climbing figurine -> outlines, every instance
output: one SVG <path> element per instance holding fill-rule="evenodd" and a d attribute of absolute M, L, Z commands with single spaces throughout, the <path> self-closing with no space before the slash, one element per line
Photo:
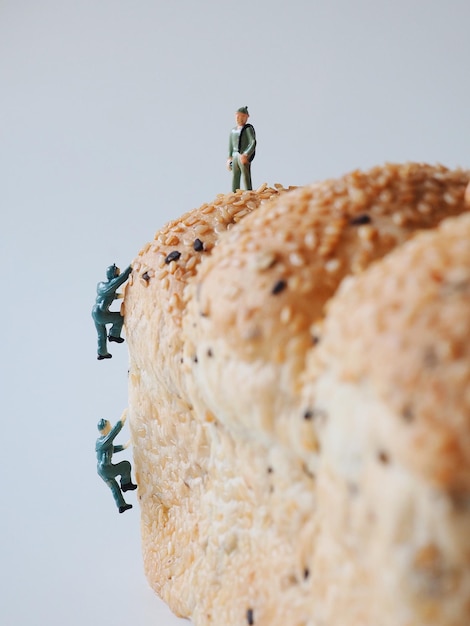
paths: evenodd
<path fill-rule="evenodd" d="M 120 312 L 111 312 L 109 309 L 112 303 L 115 299 L 122 298 L 122 294 L 116 294 L 117 289 L 127 280 L 132 270 L 131 266 L 127 267 L 125 271 L 121 274 L 119 268 L 114 264 L 107 268 L 106 274 L 108 280 L 98 283 L 96 301 L 92 311 L 92 315 L 96 327 L 98 338 L 98 360 L 109 359 L 113 356 L 107 351 L 107 338 L 111 342 L 121 343 L 125 340 L 120 336 L 124 320 Z M 108 337 L 107 335 L 106 324 L 112 324 Z"/>
<path fill-rule="evenodd" d="M 112 459 L 113 453 L 119 452 L 124 450 L 129 446 L 130 441 L 123 445 L 114 445 L 113 441 L 122 428 L 127 418 L 127 411 L 125 411 L 113 428 L 108 420 L 101 419 L 98 424 L 98 428 L 100 435 L 96 442 L 97 470 L 100 477 L 104 480 L 111 490 L 120 514 L 133 507 L 125 501 L 121 492 L 137 489 L 137 485 L 133 484 L 131 478 L 131 465 L 129 461 L 125 460 L 117 464 L 112 464 Z M 119 486 L 116 479 L 117 475 L 121 477 Z"/>
<path fill-rule="evenodd" d="M 235 113 L 236 126 L 231 131 L 229 141 L 228 158 L 226 164 L 228 170 L 232 172 L 232 192 L 240 188 L 240 180 L 242 176 L 246 190 L 252 190 L 251 169 L 251 163 L 255 156 L 256 144 L 256 136 L 254 127 L 247 123 L 249 116 L 248 109 L 246 106 L 238 109 Z"/>

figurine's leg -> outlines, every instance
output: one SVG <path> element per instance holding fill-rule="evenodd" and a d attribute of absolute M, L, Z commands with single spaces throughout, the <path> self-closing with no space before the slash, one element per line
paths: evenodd
<path fill-rule="evenodd" d="M 132 508 L 132 505 L 127 503 L 124 499 L 120 488 L 116 480 L 116 476 L 120 474 L 118 467 L 118 465 L 111 465 L 103 466 L 98 465 L 98 473 L 111 490 L 117 507 L 118 507 L 119 513 L 123 513 L 127 510 Z"/>
<path fill-rule="evenodd" d="M 114 466 L 116 468 L 117 472 L 121 477 L 121 488 L 123 492 L 136 489 L 138 486 L 133 484 L 131 478 L 131 466 L 130 462 L 126 461 L 122 461 Z"/>
<path fill-rule="evenodd" d="M 236 153 L 233 157 L 232 166 L 232 191 L 234 192 L 238 189 L 240 189 L 240 181 L 241 173 L 239 159 L 239 155 Z"/>
<path fill-rule="evenodd" d="M 124 318 L 119 312 L 114 312 L 109 315 L 113 315 L 109 322 L 112 322 L 112 326 L 109 332 L 109 337 L 110 341 L 116 341 L 121 344 L 121 338 L 120 336 L 124 320 Z"/>
<path fill-rule="evenodd" d="M 251 169 L 251 164 L 249 163 L 245 165 L 240 165 L 241 171 L 242 174 L 245 187 L 246 190 L 252 190 Z"/>
<path fill-rule="evenodd" d="M 121 492 L 121 490 L 117 482 L 114 478 L 108 478 L 104 480 L 111 490 L 117 507 L 120 509 L 123 507 L 129 506 L 125 501 Z"/>
<path fill-rule="evenodd" d="M 98 358 L 109 358 L 112 356 L 108 353 L 107 346 L 107 335 L 106 328 L 105 324 L 95 322 L 95 325 L 97 333 L 98 341 L 97 348 Z"/>

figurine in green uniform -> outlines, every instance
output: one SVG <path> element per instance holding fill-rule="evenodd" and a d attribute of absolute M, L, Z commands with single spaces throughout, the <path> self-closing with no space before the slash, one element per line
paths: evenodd
<path fill-rule="evenodd" d="M 127 280 L 132 270 L 131 265 L 121 274 L 119 269 L 115 264 L 107 268 L 107 281 L 98 283 L 96 301 L 92 311 L 92 316 L 94 320 L 98 336 L 98 360 L 113 358 L 107 349 L 107 338 L 111 342 L 122 343 L 124 340 L 120 335 L 124 320 L 123 316 L 118 312 L 111 312 L 109 309 L 114 300 L 123 296 L 116 294 L 117 289 Z M 112 324 L 108 338 L 107 335 L 106 324 Z"/>
<path fill-rule="evenodd" d="M 137 489 L 137 485 L 133 484 L 131 480 L 131 464 L 126 460 L 116 464 L 111 464 L 113 453 L 122 451 L 128 447 L 130 442 L 123 445 L 114 445 L 113 440 L 121 430 L 127 418 L 126 410 L 113 428 L 108 420 L 102 419 L 98 424 L 98 428 L 100 435 L 96 441 L 97 469 L 99 475 L 106 483 L 112 491 L 114 499 L 120 514 L 133 507 L 125 501 L 121 492 Z M 116 480 L 116 476 L 121 476 L 121 485 L 120 488 Z"/>
<path fill-rule="evenodd" d="M 235 114 L 236 125 L 232 130 L 230 134 L 227 164 L 227 169 L 232 172 L 232 192 L 240 188 L 240 180 L 242 176 L 246 190 L 252 190 L 251 169 L 251 163 L 255 156 L 256 142 L 256 137 L 254 127 L 247 123 L 249 116 L 248 107 L 240 107 Z"/>

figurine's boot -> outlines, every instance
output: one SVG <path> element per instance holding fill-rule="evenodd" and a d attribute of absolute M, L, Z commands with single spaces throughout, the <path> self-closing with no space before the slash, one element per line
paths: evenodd
<path fill-rule="evenodd" d="M 129 482 L 124 484 L 122 482 L 121 484 L 121 488 L 123 492 L 130 491 L 128 490 L 133 490 L 137 489 L 137 485 L 132 483 L 133 482 Z"/>
<path fill-rule="evenodd" d="M 108 338 L 110 342 L 122 343 L 124 342 L 124 338 L 120 337 L 117 337 L 110 335 L 109 334 Z"/>
<path fill-rule="evenodd" d="M 123 492 L 136 489 L 138 487 L 132 483 L 131 474 L 131 466 L 130 462 L 125 460 L 121 462 L 115 466 L 119 473 L 121 478 L 120 477 L 121 489 Z"/>
<path fill-rule="evenodd" d="M 132 505 L 128 504 L 124 499 L 119 486 L 115 478 L 105 478 L 106 482 L 111 490 L 117 507 L 118 507 L 119 513 L 121 513 L 132 507 Z M 127 463 L 125 460 L 121 463 Z"/>
<path fill-rule="evenodd" d="M 108 353 L 107 344 L 107 335 L 106 328 L 105 324 L 102 324 L 95 321 L 95 325 L 97 333 L 97 356 L 98 360 L 100 360 L 112 358 L 112 355 Z"/>
<path fill-rule="evenodd" d="M 121 343 L 125 340 L 120 336 L 124 320 L 124 317 L 119 314 L 121 313 L 113 312 L 112 323 L 108 336 L 108 340 L 111 342 Z"/>

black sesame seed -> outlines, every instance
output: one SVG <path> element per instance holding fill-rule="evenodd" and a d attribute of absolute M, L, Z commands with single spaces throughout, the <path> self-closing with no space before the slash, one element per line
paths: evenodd
<path fill-rule="evenodd" d="M 207 351 L 207 355 L 208 357 L 212 357 L 213 355 L 212 349 L 210 347 Z"/>
<path fill-rule="evenodd" d="M 165 263 L 168 264 L 172 261 L 176 261 L 181 257 L 181 253 L 179 251 L 175 250 L 170 253 L 169 253 L 165 259 Z"/>
<path fill-rule="evenodd" d="M 437 366 L 439 362 L 438 356 L 437 356 L 435 348 L 432 346 L 428 346 L 424 352 L 424 365 L 429 368 L 433 368 Z"/>
<path fill-rule="evenodd" d="M 148 272 L 144 272 L 142 275 L 143 280 L 147 281 L 147 283 L 150 279 L 150 277 L 148 273 Z"/>
<path fill-rule="evenodd" d="M 195 251 L 203 251 L 204 249 L 204 245 L 202 241 L 198 238 L 196 238 L 193 244 L 193 247 Z"/>
<path fill-rule="evenodd" d="M 468 512 L 470 509 L 470 497 L 464 492 L 457 490 L 452 490 L 448 495 L 450 502 L 452 506 L 456 511 L 463 512 Z"/>
<path fill-rule="evenodd" d="M 356 497 L 359 493 L 359 489 L 358 485 L 352 482 L 349 482 L 347 486 L 348 488 L 349 493 L 351 496 Z"/>
<path fill-rule="evenodd" d="M 304 411 L 303 416 L 304 420 L 312 420 L 312 419 L 324 421 L 328 418 L 327 412 L 321 409 L 313 408 L 309 408 Z"/>
<path fill-rule="evenodd" d="M 248 608 L 246 613 L 246 617 L 248 625 L 253 626 L 254 622 L 254 612 L 252 608 Z"/>
<path fill-rule="evenodd" d="M 273 469 L 270 465 L 267 469 L 268 474 L 269 473 L 272 473 L 273 471 Z"/>
<path fill-rule="evenodd" d="M 305 580 L 307 580 L 308 579 L 310 575 L 310 571 L 309 568 L 305 568 L 303 573 L 304 579 Z"/>
<path fill-rule="evenodd" d="M 317 345 L 319 343 L 320 339 L 320 337 L 316 335 L 313 335 L 312 338 L 312 345 Z"/>
<path fill-rule="evenodd" d="M 316 478 L 315 477 L 315 474 L 309 469 L 306 463 L 303 463 L 302 465 L 302 469 L 305 475 L 312 479 Z"/>
<path fill-rule="evenodd" d="M 408 405 L 403 408 L 402 413 L 403 420 L 409 423 L 413 421 L 414 417 L 414 413 L 412 408 L 410 408 L 412 407 Z"/>
<path fill-rule="evenodd" d="M 457 280 L 451 281 L 443 280 L 441 288 L 441 293 L 445 296 L 451 295 L 455 293 L 465 292 L 469 290 L 470 286 L 470 281 L 466 280 Z"/>
<path fill-rule="evenodd" d="M 371 222 L 371 217 L 367 214 L 361 214 L 354 217 L 349 220 L 349 224 L 355 226 L 363 225 L 368 224 Z"/>
<path fill-rule="evenodd" d="M 391 461 L 390 460 L 388 453 L 382 450 L 378 452 L 378 459 L 381 463 L 386 464 L 387 464 Z"/>
<path fill-rule="evenodd" d="M 271 291 L 272 295 L 276 295 L 280 293 L 287 287 L 287 283 L 286 281 L 281 279 L 282 280 L 277 281 L 273 287 Z"/>
<path fill-rule="evenodd" d="M 195 363 L 198 363 L 198 358 L 196 354 L 193 358 L 193 362 Z"/>

